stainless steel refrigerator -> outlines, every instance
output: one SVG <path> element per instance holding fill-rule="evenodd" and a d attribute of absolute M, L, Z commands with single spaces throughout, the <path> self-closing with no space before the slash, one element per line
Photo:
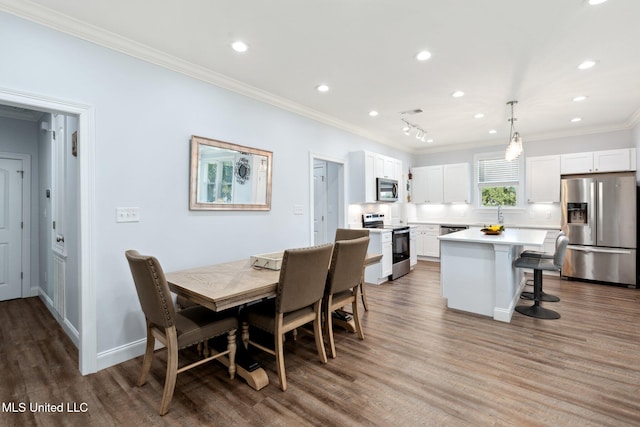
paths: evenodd
<path fill-rule="evenodd" d="M 636 177 L 634 172 L 567 176 L 562 179 L 561 193 L 562 215 L 562 227 L 570 241 L 566 254 L 561 274 L 565 277 L 628 285 L 632 287 L 637 287 L 636 262 L 636 215 L 637 211 L 636 200 Z"/>

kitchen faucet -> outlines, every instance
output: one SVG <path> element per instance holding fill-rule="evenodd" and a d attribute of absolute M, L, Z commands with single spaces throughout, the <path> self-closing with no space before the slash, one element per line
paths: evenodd
<path fill-rule="evenodd" d="M 502 210 L 502 205 L 498 204 L 497 211 L 498 219 L 498 223 L 502 225 L 504 222 L 504 216 Z"/>

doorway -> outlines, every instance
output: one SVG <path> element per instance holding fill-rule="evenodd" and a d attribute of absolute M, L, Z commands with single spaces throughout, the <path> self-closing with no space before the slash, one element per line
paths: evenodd
<path fill-rule="evenodd" d="M 92 197 L 94 185 L 94 111 L 93 107 L 63 100 L 42 97 L 37 95 L 0 88 L 0 104 L 48 113 L 75 116 L 77 120 L 77 139 L 82 148 L 77 151 L 77 178 L 78 184 L 77 193 L 79 209 L 77 223 L 77 235 L 78 251 L 75 257 L 77 263 L 78 303 L 78 332 L 79 370 L 84 375 L 97 371 L 97 340 L 96 321 L 97 323 L 95 288 L 93 277 L 92 228 L 91 219 L 93 215 L 93 201 Z M 45 242 L 48 247 L 50 242 Z"/>
<path fill-rule="evenodd" d="M 22 159 L 3 157 L 0 153 L 0 301 L 19 298 L 23 296 L 23 268 L 28 268 L 29 264 L 23 266 L 23 253 L 22 249 L 23 243 L 23 208 L 22 204 L 23 194 L 23 178 L 24 172 Z"/>
<path fill-rule="evenodd" d="M 340 160 L 311 154 L 311 195 L 310 199 L 311 225 L 311 243 L 317 245 L 332 242 L 337 228 L 344 227 L 345 223 L 346 211 L 344 183 L 344 162 Z"/>

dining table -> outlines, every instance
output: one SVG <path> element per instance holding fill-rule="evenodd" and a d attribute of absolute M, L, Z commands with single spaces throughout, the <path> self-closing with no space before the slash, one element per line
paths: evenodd
<path fill-rule="evenodd" d="M 268 298 L 275 297 L 280 274 L 279 270 L 255 267 L 247 257 L 247 259 L 169 272 L 165 274 L 170 290 L 176 294 L 217 312 L 232 309 L 239 309 L 246 304 Z M 252 388 L 259 390 L 269 384 L 267 373 L 260 367 L 256 367 L 244 353 L 240 358 L 247 362 L 240 360 L 236 364 L 236 374 L 244 379 Z M 363 268 L 378 262 L 382 259 L 382 254 L 367 254 Z M 353 331 L 355 328 L 352 320 L 341 322 L 345 329 Z M 218 358 L 222 363 L 228 365 L 228 358 Z M 245 347 L 239 346 L 238 353 L 242 353 Z"/>

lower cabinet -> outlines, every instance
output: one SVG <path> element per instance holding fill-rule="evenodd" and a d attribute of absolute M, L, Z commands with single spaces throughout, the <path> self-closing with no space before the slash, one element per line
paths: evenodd
<path fill-rule="evenodd" d="M 382 258 L 379 263 L 369 266 L 365 270 L 365 280 L 367 283 L 380 284 L 388 280 L 388 276 L 392 274 L 393 259 L 392 234 L 391 230 L 378 232 L 370 232 L 370 240 L 368 248 L 368 253 L 382 254 Z"/>
<path fill-rule="evenodd" d="M 416 227 L 411 227 L 410 230 L 410 265 L 412 269 L 417 263 L 417 252 L 418 254 L 417 241 L 418 231 Z"/>
<path fill-rule="evenodd" d="M 438 238 L 440 231 L 439 225 L 421 225 L 417 227 L 417 256 L 436 257 L 437 259 L 440 255 L 440 247 Z"/>

